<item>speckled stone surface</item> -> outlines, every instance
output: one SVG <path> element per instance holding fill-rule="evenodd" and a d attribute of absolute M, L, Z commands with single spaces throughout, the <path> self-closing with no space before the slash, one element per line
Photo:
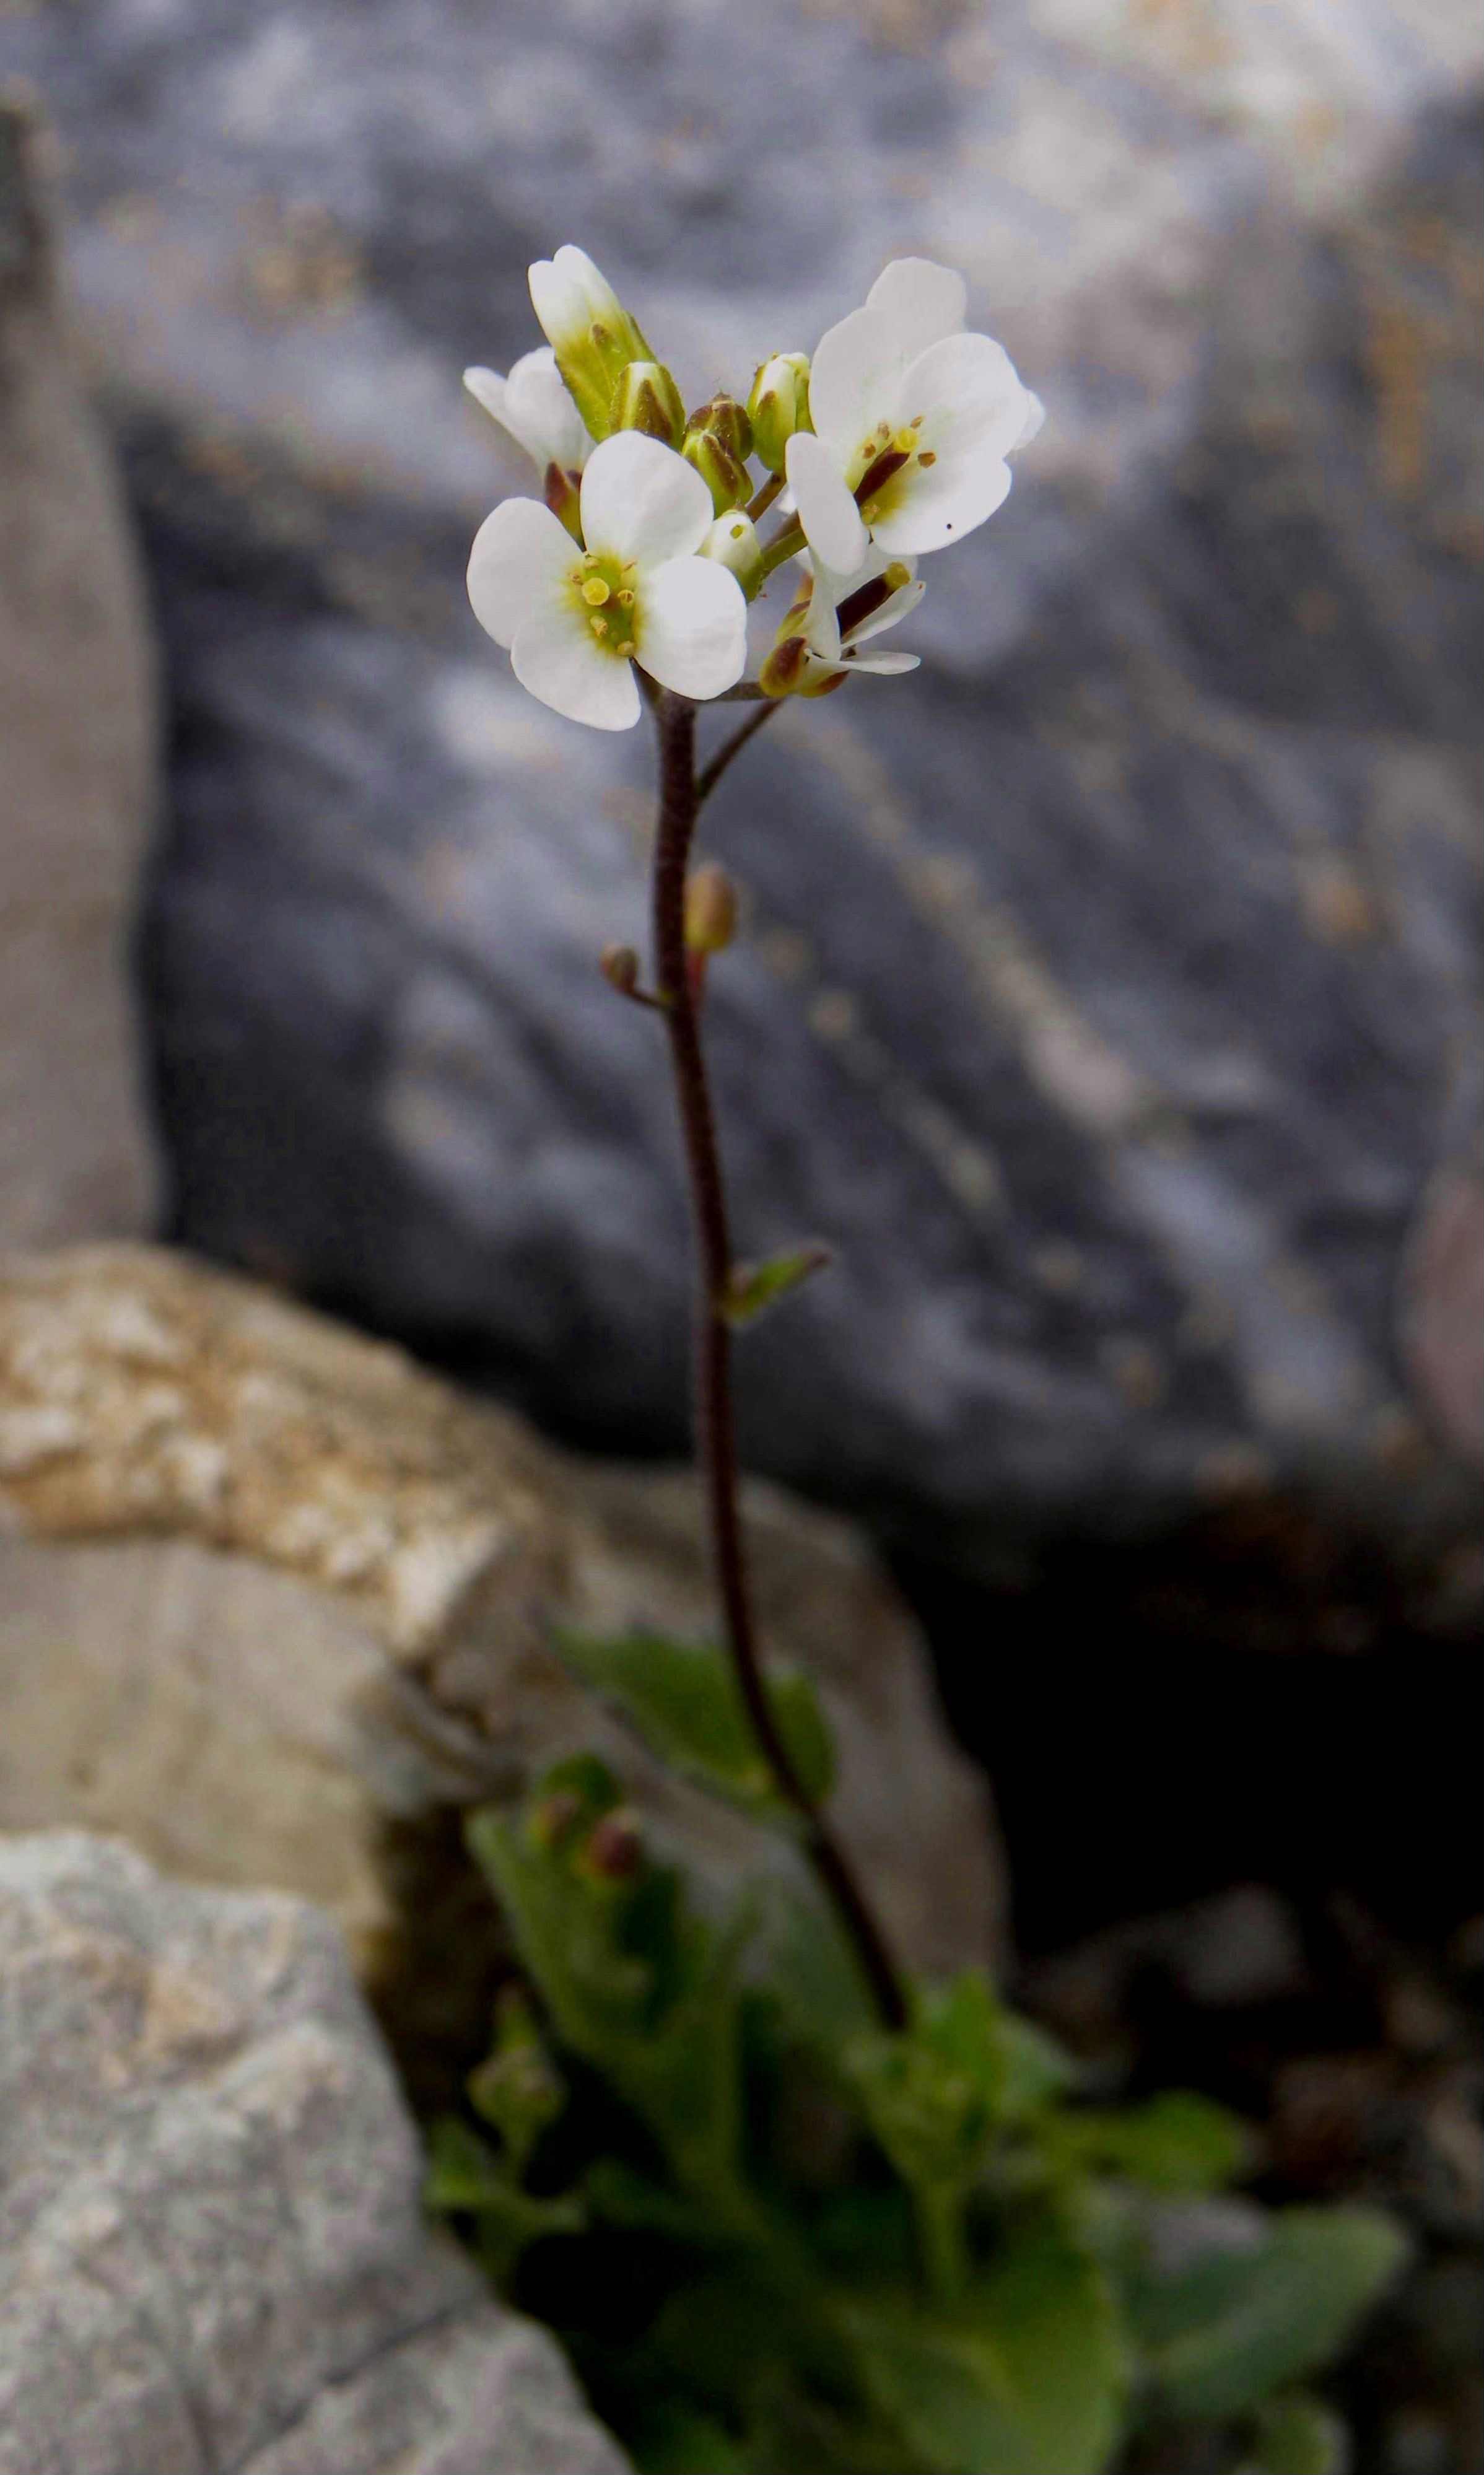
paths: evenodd
<path fill-rule="evenodd" d="M 314 1908 L 285 1898 L 191 1889 L 161 1877 L 122 1843 L 59 1832 L 0 1838 L 0 2470 L 15 2475 L 621 2475 L 626 2460 L 587 2412 L 552 2340 L 493 2300 L 470 2262 L 422 2219 L 418 2141 L 332 1924 Z"/>

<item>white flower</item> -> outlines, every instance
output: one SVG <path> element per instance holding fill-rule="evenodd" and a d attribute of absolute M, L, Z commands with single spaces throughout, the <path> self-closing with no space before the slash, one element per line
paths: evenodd
<path fill-rule="evenodd" d="M 802 629 L 807 649 L 805 681 L 819 674 L 866 672 L 881 675 L 902 674 L 918 667 L 920 656 L 886 650 L 864 654 L 858 649 L 871 638 L 898 625 L 915 609 L 926 588 L 915 577 L 915 561 L 890 558 L 872 547 L 860 572 L 846 578 L 836 575 L 815 556 L 806 562 L 813 581 Z"/>
<path fill-rule="evenodd" d="M 584 424 L 595 438 L 604 439 L 614 428 L 611 398 L 626 365 L 636 361 L 652 362 L 656 356 L 595 262 L 578 247 L 567 243 L 549 260 L 533 261 L 528 270 L 528 284 L 535 313 Z"/>
<path fill-rule="evenodd" d="M 861 307 L 827 331 L 813 358 L 809 389 L 814 431 L 796 431 L 787 444 L 787 475 L 810 546 L 838 573 L 852 574 L 864 561 L 867 535 L 889 554 L 921 554 L 955 543 L 997 510 L 1011 485 L 1006 455 L 1034 437 L 1044 415 L 1036 398 L 1022 384 L 1002 346 L 986 336 L 963 331 L 966 292 L 962 278 L 925 259 L 899 259 L 888 265 Z"/>
<path fill-rule="evenodd" d="M 746 655 L 746 604 L 736 577 L 717 560 L 696 555 L 714 522 L 710 494 L 702 478 L 673 450 L 639 431 L 621 431 L 595 448 L 579 490 L 584 551 L 545 504 L 524 498 L 506 501 L 484 521 L 474 541 L 468 575 L 471 602 L 481 625 L 511 655 L 515 674 L 531 693 L 565 716 L 607 730 L 636 723 L 641 708 L 634 661 L 661 685 L 694 699 L 716 697 L 741 678 Z"/>
<path fill-rule="evenodd" d="M 484 367 L 472 367 L 463 373 L 464 385 L 481 407 L 518 442 L 544 476 L 552 463 L 568 473 L 582 470 L 593 444 L 579 413 L 558 371 L 555 353 L 544 346 L 515 361 L 507 378 Z"/>

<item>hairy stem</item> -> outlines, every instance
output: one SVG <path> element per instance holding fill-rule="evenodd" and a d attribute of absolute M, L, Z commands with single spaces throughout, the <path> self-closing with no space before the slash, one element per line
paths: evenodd
<path fill-rule="evenodd" d="M 805 1850 L 849 1937 L 885 2025 L 899 2029 L 907 2020 L 906 2002 L 882 1933 L 844 1856 L 800 1778 L 776 1724 L 764 1678 L 753 1619 L 741 1518 L 731 1384 L 731 1330 L 720 1310 L 733 1263 L 725 1193 L 696 1004 L 688 972 L 685 935 L 686 878 L 699 802 L 694 758 L 695 707 L 667 692 L 656 706 L 660 745 L 660 801 L 652 893 L 655 982 L 666 1017 L 685 1153 L 696 1254 L 694 1364 L 696 1449 L 707 1500 L 713 1560 L 730 1654 L 748 1718 L 780 1793 L 801 1818 Z"/>

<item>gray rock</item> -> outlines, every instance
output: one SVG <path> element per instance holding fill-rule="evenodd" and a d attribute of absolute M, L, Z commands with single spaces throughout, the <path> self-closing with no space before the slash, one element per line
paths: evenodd
<path fill-rule="evenodd" d="M 0 1245 L 36 1244 L 143 1231 L 154 1217 L 157 1175 L 140 1087 L 136 1008 L 126 979 L 126 949 L 147 829 L 158 795 L 153 639 L 116 474 L 84 391 L 59 290 L 41 174 L 44 146 L 30 111 L 0 93 Z"/>
<path fill-rule="evenodd" d="M 270 17 L 102 1 L 85 45 L 44 12 L 7 30 L 74 143 L 75 259 L 148 528 L 175 688 L 177 820 L 151 913 L 150 983 L 184 1233 L 450 1354 L 571 1430 L 674 1443 L 683 1412 L 682 1256 L 674 1139 L 652 1024 L 615 1004 L 592 967 L 602 943 L 641 931 L 647 749 L 560 724 L 523 698 L 461 605 L 461 567 L 474 521 L 520 474 L 454 396 L 458 367 L 528 345 L 524 261 L 573 235 L 609 266 L 697 398 L 774 346 L 811 343 L 893 252 L 915 247 L 967 267 L 977 306 L 1049 401 L 1050 422 L 995 526 L 931 572 L 918 677 L 783 717 L 719 796 L 707 839 L 745 884 L 752 933 L 715 979 L 713 1037 L 745 1249 L 818 1233 L 841 1263 L 747 1344 L 745 1443 L 758 1466 L 952 1535 L 1164 1517 L 1244 1489 L 1317 1484 L 1387 1534 L 1456 1518 L 1478 1495 L 1399 1357 L 1394 1297 L 1412 1225 L 1443 1164 L 1471 1157 L 1481 1090 L 1476 299 L 1480 30 L 1431 0 L 1352 0 L 1315 24 L 1302 5 L 1122 12 L 1017 0 L 986 16 L 915 0 L 811 12 L 523 0 L 499 15 L 376 0 L 350 17 L 318 0 Z"/>
<path fill-rule="evenodd" d="M 162 1878 L 123 1844 L 59 1832 L 0 1839 L 0 2470 L 12 2475 L 621 2475 L 623 2457 L 586 2412 L 552 2340 L 493 2301 L 468 2260 L 421 2218 L 418 2141 L 329 1920 L 289 1898 L 190 1889 Z"/>
<path fill-rule="evenodd" d="M 534 1775 L 566 1752 L 595 1745 L 614 1758 L 642 1806 L 718 1897 L 731 1897 L 742 1873 L 792 1855 L 712 1799 L 671 1777 L 579 1686 L 549 1645 L 553 1623 L 598 1630 L 650 1625 L 693 1638 L 715 1630 L 696 1489 L 687 1476 L 588 1465 L 551 1449 L 513 1415 L 474 1403 L 394 1350 L 165 1250 L 119 1245 L 0 1261 L 0 1830 L 68 1825 L 122 1833 L 174 1875 L 300 1893 L 332 1911 L 420 2095 L 443 2094 L 485 2038 L 495 1948 L 492 1904 L 463 1854 L 458 1817 L 472 1801 L 523 1795 Z M 836 1819 L 898 1948 L 929 1972 L 1003 1956 L 1007 1881 L 984 1783 L 946 1735 L 920 1635 L 860 1539 L 844 1526 L 758 1485 L 745 1504 L 763 1640 L 815 1677 L 839 1745 Z"/>

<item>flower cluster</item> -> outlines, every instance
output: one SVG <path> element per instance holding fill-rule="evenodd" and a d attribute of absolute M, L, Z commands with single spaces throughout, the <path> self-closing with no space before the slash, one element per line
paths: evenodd
<path fill-rule="evenodd" d="M 504 501 L 478 529 L 468 569 L 472 607 L 527 689 L 560 713 L 601 728 L 629 728 L 642 711 L 636 667 L 653 685 L 699 700 L 737 690 L 747 661 L 747 607 L 780 566 L 798 562 L 792 600 L 750 694 L 821 696 L 858 671 L 887 675 L 917 667 L 915 655 L 863 647 L 909 615 L 923 595 L 916 560 L 961 539 L 999 508 L 1011 486 L 1008 456 L 1034 438 L 1044 416 L 998 342 L 966 330 L 962 278 L 921 258 L 891 261 L 860 306 L 828 331 L 813 355 L 781 352 L 759 366 L 747 402 L 718 395 L 688 416 L 674 380 L 591 259 L 571 245 L 530 268 L 530 296 L 548 346 L 523 356 L 505 378 L 481 367 L 464 373 L 468 390 L 536 463 L 544 496 Z M 757 524 L 776 504 L 778 527 L 765 542 Z"/>

